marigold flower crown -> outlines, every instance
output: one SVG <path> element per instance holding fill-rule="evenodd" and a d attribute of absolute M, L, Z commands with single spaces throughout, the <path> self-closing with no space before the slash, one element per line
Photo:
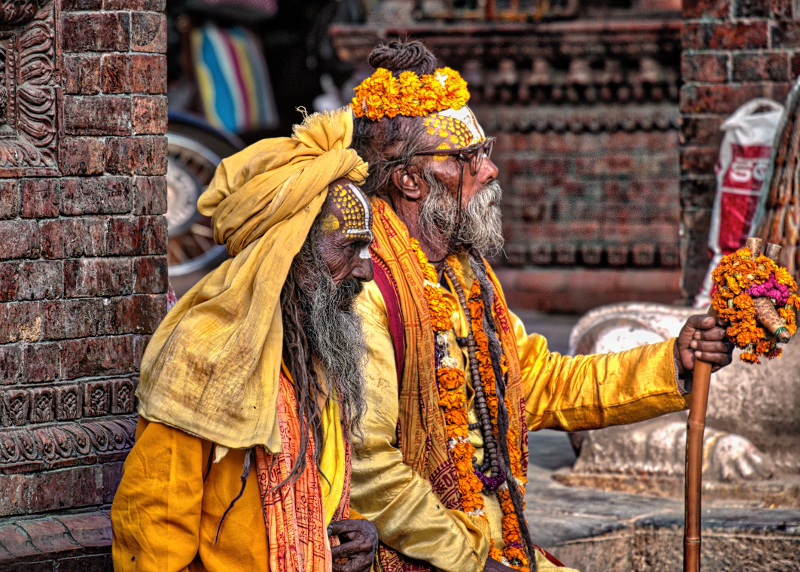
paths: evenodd
<path fill-rule="evenodd" d="M 410 71 L 401 72 L 397 78 L 388 69 L 380 68 L 355 88 L 355 95 L 350 105 L 356 117 L 366 117 L 373 121 L 377 121 L 384 117 L 392 118 L 398 115 L 409 116 L 424 116 L 451 108 L 458 110 L 466 104 L 470 98 L 466 82 L 458 72 L 448 67 L 435 69 L 435 74 L 427 74 L 420 76 Z"/>

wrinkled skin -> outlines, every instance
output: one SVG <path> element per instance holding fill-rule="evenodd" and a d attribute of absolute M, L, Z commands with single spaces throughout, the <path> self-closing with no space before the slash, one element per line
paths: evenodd
<path fill-rule="evenodd" d="M 332 572 L 369 572 L 375 558 L 378 545 L 378 535 L 376 527 L 370 521 L 364 520 L 349 519 L 340 521 L 332 522 L 328 529 L 329 535 L 338 537 L 341 543 L 339 546 L 332 547 L 331 552 L 333 560 Z"/>
<path fill-rule="evenodd" d="M 319 240 L 319 248 L 323 261 L 330 271 L 333 281 L 337 286 L 349 280 L 364 282 L 374 279 L 371 258 L 365 255 L 372 240 L 372 233 L 368 221 L 372 221 L 370 205 L 363 195 L 359 198 L 360 189 L 346 179 L 339 179 L 329 185 L 329 195 L 322 210 L 323 230 Z M 331 523 L 328 529 L 328 535 L 338 536 L 341 544 L 332 548 L 333 572 L 369 572 L 375 557 L 378 541 L 377 529 L 370 521 L 347 519 Z M 355 224 L 352 215 L 347 221 L 341 205 L 346 202 L 353 204 L 366 204 L 367 216 L 357 217 L 360 224 Z M 334 200 L 336 195 L 341 200 Z"/>
<path fill-rule="evenodd" d="M 426 169 L 430 172 L 453 193 L 453 197 L 457 196 L 460 176 L 463 170 L 462 195 L 461 205 L 463 209 L 471 199 L 489 183 L 497 179 L 499 168 L 488 158 L 484 158 L 480 168 L 476 174 L 472 175 L 469 166 L 465 164 L 456 156 L 448 156 L 443 162 L 431 156 L 417 156 L 404 171 L 400 166 L 392 173 L 391 182 L 400 193 L 394 192 L 396 199 L 393 205 L 397 214 L 406 225 L 411 236 L 419 239 L 421 247 L 430 260 L 441 260 L 449 253 L 438 251 L 434 245 L 427 244 L 421 236 L 418 223 L 420 207 L 431 191 L 423 174 Z M 430 148 L 434 148 L 440 140 L 431 136 Z M 433 264 L 441 276 L 443 263 Z"/>
<path fill-rule="evenodd" d="M 329 197 L 326 201 L 322 214 L 323 220 L 332 215 L 338 223 L 338 227 L 333 228 L 334 224 L 329 224 L 323 231 L 319 246 L 323 259 L 329 270 L 335 284 L 340 284 L 343 280 L 354 279 L 367 282 L 373 280 L 373 271 L 370 257 L 364 255 L 372 240 L 372 231 L 365 225 L 349 233 L 345 232 L 347 224 L 342 210 L 331 197 L 334 186 L 338 184 L 347 185 L 358 188 L 346 179 L 339 179 L 331 183 Z M 367 200 L 368 214 L 368 219 L 372 220 L 371 207 Z"/>
<path fill-rule="evenodd" d="M 681 377 L 689 377 L 694 368 L 697 358 L 712 365 L 712 373 L 731 363 L 734 344 L 727 339 L 725 323 L 718 319 L 716 320 L 709 316 L 695 315 L 689 317 L 679 333 L 674 349 L 674 357 Z"/>

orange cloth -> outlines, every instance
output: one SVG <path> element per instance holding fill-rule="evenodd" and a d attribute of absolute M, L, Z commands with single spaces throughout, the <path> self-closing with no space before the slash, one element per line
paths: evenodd
<path fill-rule="evenodd" d="M 267 569 L 268 547 L 256 470 L 250 471 L 242 497 L 233 505 L 225 519 L 216 546 L 214 539 L 223 514 L 240 490 L 245 450 L 232 448 L 218 463 L 212 463 L 209 470 L 212 443 L 159 423 L 152 423 L 140 417 L 137 427 L 135 445 L 125 462 L 123 479 L 114 499 L 111 514 L 113 531 L 112 552 L 115 571 L 202 572 L 263 571 Z"/>
<path fill-rule="evenodd" d="M 292 385 L 287 373 L 282 372 L 280 379 L 280 390 L 277 402 L 277 414 L 282 443 L 281 452 L 273 456 L 262 447 L 256 447 L 256 462 L 269 545 L 269 571 L 274 572 L 330 572 L 332 568 L 331 547 L 326 529 L 327 523 L 333 520 L 340 520 L 348 517 L 350 472 L 349 443 L 345 440 L 345 459 L 344 486 L 338 500 L 332 515 L 327 515 L 323 503 L 323 488 L 319 474 L 315 470 L 315 445 L 313 432 L 309 432 L 309 443 L 305 454 L 306 470 L 289 486 L 284 486 L 277 490 L 272 490 L 287 478 L 299 454 L 301 438 L 301 429 L 297 413 L 297 404 Z M 334 423 L 339 423 L 338 416 Z"/>
<path fill-rule="evenodd" d="M 214 541 L 223 514 L 240 491 L 245 449 L 228 449 L 218 462 L 211 464 L 212 442 L 140 417 L 137 427 L 136 442 L 124 465 L 123 476 L 111 509 L 113 535 L 112 552 L 116 571 L 216 572 L 221 571 L 323 572 L 331 570 L 330 546 L 326 528 L 330 521 L 348 518 L 350 470 L 349 442 L 344 438 L 336 400 L 326 399 L 322 405 L 323 442 L 320 462 L 324 480 L 316 469 L 313 436 L 308 448 L 306 469 L 294 483 L 268 496 L 262 509 L 262 494 L 285 479 L 298 453 L 300 429 L 296 417 L 296 404 L 290 379 L 285 371 L 280 376 L 277 417 L 282 443 L 280 457 L 275 464 L 263 447 L 256 447 L 256 461 L 247 478 L 242 497 L 235 502 L 225 518 L 216 545 Z"/>

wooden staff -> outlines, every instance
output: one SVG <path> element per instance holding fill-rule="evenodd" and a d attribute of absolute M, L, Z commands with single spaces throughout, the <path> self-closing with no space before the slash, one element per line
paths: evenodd
<path fill-rule="evenodd" d="M 690 411 L 687 428 L 685 494 L 684 565 L 684 572 L 700 572 L 701 533 L 701 501 L 703 442 L 711 370 L 712 364 L 697 359 L 694 370 Z M 780 318 L 771 301 L 763 298 L 765 308 L 756 308 L 758 321 L 781 342 L 786 343 L 791 337 L 782 324 Z M 761 252 L 762 239 L 758 238 L 749 238 L 746 243 L 753 256 L 758 256 Z M 769 244 L 765 255 L 777 262 L 781 249 L 779 245 Z M 712 307 L 707 313 L 716 319 L 717 311 Z"/>
<path fill-rule="evenodd" d="M 687 425 L 685 492 L 684 564 L 684 572 L 700 572 L 701 532 L 701 497 L 702 477 L 703 443 L 710 379 L 712 364 L 697 359 L 694 370 L 690 412 Z M 757 238 L 752 238 L 747 240 L 747 245 L 755 257 L 760 253 L 762 240 Z M 717 311 L 712 306 L 707 314 L 716 319 Z"/>
<path fill-rule="evenodd" d="M 701 526 L 701 496 L 703 441 L 710 379 L 712 364 L 696 359 L 693 375 L 693 382 L 690 411 L 687 427 L 685 490 L 684 568 L 684 572 L 700 572 Z M 707 313 L 716 319 L 717 311 L 712 307 Z"/>

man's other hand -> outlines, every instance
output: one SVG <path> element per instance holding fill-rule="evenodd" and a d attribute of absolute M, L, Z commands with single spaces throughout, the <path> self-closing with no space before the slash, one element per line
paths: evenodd
<path fill-rule="evenodd" d="M 333 563 L 332 572 L 369 572 L 374 561 L 378 545 L 378 535 L 376 527 L 370 521 L 361 519 L 348 519 L 332 522 L 328 529 L 329 536 L 339 535 L 340 545 L 331 548 Z"/>
<path fill-rule="evenodd" d="M 712 371 L 716 371 L 731 363 L 734 344 L 728 340 L 724 321 L 707 316 L 699 315 L 694 315 L 689 317 L 679 333 L 674 349 L 674 355 L 681 377 L 694 371 L 695 364 L 698 359 L 712 364 Z"/>

